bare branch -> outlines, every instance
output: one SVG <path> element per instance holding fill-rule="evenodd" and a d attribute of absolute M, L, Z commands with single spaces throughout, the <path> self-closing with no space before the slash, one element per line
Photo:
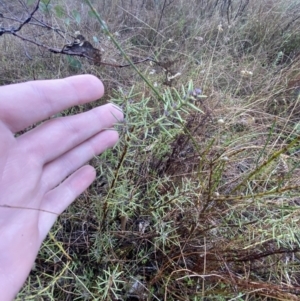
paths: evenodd
<path fill-rule="evenodd" d="M 30 22 L 33 16 L 38 9 L 39 8 L 40 0 L 38 0 L 36 5 L 32 12 L 29 15 L 17 28 L 12 28 L 8 29 L 4 28 L 0 28 L 0 36 L 7 33 L 14 34 L 22 29 L 22 27 L 26 24 Z"/>
<path fill-rule="evenodd" d="M 80 51 L 73 51 L 65 47 L 61 49 L 50 47 L 46 45 L 40 43 L 26 37 L 20 35 L 16 33 L 11 33 L 15 36 L 19 38 L 24 41 L 31 43 L 39 47 L 41 47 L 53 53 L 58 54 L 68 55 L 72 56 L 83 57 L 93 62 L 94 58 L 90 56 L 85 52 L 84 51 L 78 52 Z M 108 63 L 104 62 L 100 62 L 101 65 L 103 65 L 120 68 L 127 67 L 131 66 L 130 65 L 130 64 L 121 65 Z M 158 62 L 153 59 L 149 57 L 138 61 L 134 62 L 134 64 L 139 64 L 148 61 L 152 61 L 157 64 L 159 64 L 159 62 Z"/>
<path fill-rule="evenodd" d="M 24 2 L 20 0 L 20 2 L 25 10 L 29 14 L 27 18 L 23 21 L 18 18 L 14 16 L 3 16 L 1 13 L 0 16 L 8 20 L 20 23 L 17 27 L 5 28 L 0 28 L 0 36 L 4 34 L 10 34 L 20 39 L 25 42 L 28 42 L 32 44 L 47 50 L 48 51 L 56 54 L 60 54 L 72 56 L 83 57 L 87 59 L 92 63 L 98 66 L 103 65 L 120 68 L 132 66 L 128 64 L 123 65 L 104 62 L 101 59 L 101 53 L 99 49 L 93 47 L 91 43 L 88 41 L 80 34 L 75 37 L 73 43 L 68 44 L 64 45 L 62 49 L 52 47 L 39 42 L 34 39 L 22 35 L 18 33 L 26 23 L 27 24 L 42 27 L 54 31 L 63 38 L 65 38 L 64 33 L 60 28 L 54 27 L 33 16 L 39 8 L 40 0 L 38 0 L 33 10 L 29 12 Z M 136 61 L 135 60 L 134 64 L 139 64 L 147 61 L 151 61 L 160 66 L 160 63 L 149 57 Z M 31 59 L 28 53 L 26 52 L 27 57 Z"/>

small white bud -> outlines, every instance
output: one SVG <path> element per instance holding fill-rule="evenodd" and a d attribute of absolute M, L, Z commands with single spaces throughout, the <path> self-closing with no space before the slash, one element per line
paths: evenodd
<path fill-rule="evenodd" d="M 168 76 L 167 75 L 167 80 L 170 81 L 173 79 L 175 79 L 177 77 L 181 76 L 181 73 L 179 72 L 174 75 Z"/>
<path fill-rule="evenodd" d="M 241 70 L 241 72 L 240 72 L 242 76 L 252 76 L 253 74 L 253 72 L 251 71 L 245 70 Z"/>
<path fill-rule="evenodd" d="M 222 24 L 219 24 L 218 27 L 217 27 L 219 32 L 223 32 L 223 29 Z"/>

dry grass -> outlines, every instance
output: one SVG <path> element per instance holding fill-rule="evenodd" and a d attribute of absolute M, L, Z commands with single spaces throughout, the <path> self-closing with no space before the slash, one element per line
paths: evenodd
<path fill-rule="evenodd" d="M 138 65 L 139 70 L 156 89 L 155 93 L 133 68 L 117 68 L 91 65 L 86 59 L 57 55 L 7 34 L 0 37 L 1 60 L 0 83 L 4 84 L 32 79 L 57 78 L 80 73 L 92 73 L 103 79 L 106 86 L 106 98 L 91 105 L 73 108 L 62 114 L 70 114 L 85 111 L 106 101 L 112 101 L 123 107 L 127 122 L 120 125 L 121 139 L 117 148 L 91 160 L 98 173 L 97 180 L 59 219 L 43 246 L 30 276 L 16 300 L 288 300 L 298 300 L 300 294 L 299 235 L 300 197 L 299 193 L 300 117 L 299 90 L 300 82 L 298 34 L 300 5 L 292 1 L 180 1 L 122 1 L 112 0 L 95 2 L 95 8 L 105 20 L 111 33 L 125 53 L 133 60 L 151 57 L 160 63 Z M 62 48 L 78 29 L 97 48 L 103 48 L 102 58 L 104 62 L 126 63 L 110 37 L 104 34 L 98 21 L 84 2 L 51 0 L 47 8 L 43 4 L 36 16 L 61 31 L 48 30 L 30 24 L 22 29 L 22 35 L 51 47 Z M 176 74 L 176 79 L 169 81 L 165 79 Z"/>

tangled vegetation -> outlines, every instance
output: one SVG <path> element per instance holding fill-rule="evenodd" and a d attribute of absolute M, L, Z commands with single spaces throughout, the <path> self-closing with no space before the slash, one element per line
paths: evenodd
<path fill-rule="evenodd" d="M 117 300 L 130 301 L 161 300 L 299 300 L 300 292 L 300 79 L 300 3 L 292 0 L 188 0 L 75 1 L 67 0 L 0 1 L 0 84 L 69 76 L 74 74 L 91 73 L 103 80 L 107 95 L 96 102 L 64 111 L 62 115 L 76 114 L 110 101 L 124 109 L 125 121 L 117 126 L 120 133 L 120 141 L 116 147 L 95 158 L 90 162 L 97 170 L 97 180 L 59 219 L 44 243 L 29 278 L 15 300 Z M 31 19 L 24 23 L 31 13 Z"/>

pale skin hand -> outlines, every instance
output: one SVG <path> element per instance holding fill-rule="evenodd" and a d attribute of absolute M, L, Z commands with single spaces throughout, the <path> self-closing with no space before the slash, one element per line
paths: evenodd
<path fill-rule="evenodd" d="M 89 159 L 115 144 L 118 139 L 118 133 L 112 129 L 113 124 L 123 119 L 122 111 L 110 104 L 98 107 L 88 112 L 68 117 L 51 119 L 25 134 L 15 138 L 14 133 L 24 129 L 32 124 L 50 117 L 66 108 L 95 100 L 102 96 L 104 91 L 103 85 L 96 77 L 89 75 L 82 75 L 59 80 L 37 81 L 14 85 L 0 87 L 0 295 L 2 301 L 12 300 L 17 293 L 28 276 L 42 242 L 58 216 L 91 184 L 95 177 L 95 169 L 89 165 L 83 166 Z M 25 209 L 21 208 L 34 208 L 40 210 Z"/>

